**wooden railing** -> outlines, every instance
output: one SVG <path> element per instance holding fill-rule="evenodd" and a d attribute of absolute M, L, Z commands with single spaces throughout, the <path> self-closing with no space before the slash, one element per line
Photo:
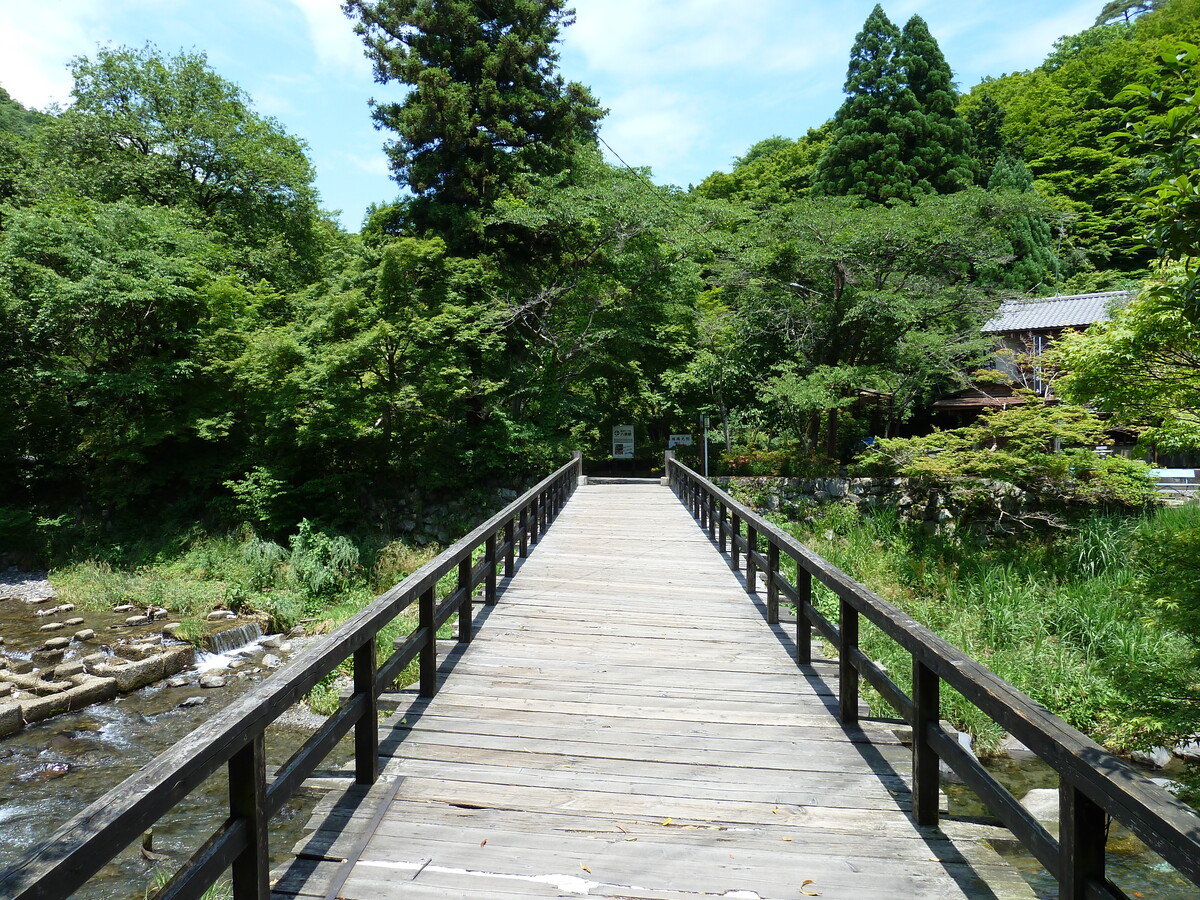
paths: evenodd
<path fill-rule="evenodd" d="M 838 713 L 843 724 L 854 725 L 859 717 L 859 677 L 864 679 L 912 726 L 912 814 L 919 825 L 936 826 L 939 819 L 939 759 L 947 764 L 1058 881 L 1062 900 L 1122 900 L 1127 896 L 1104 876 L 1108 816 L 1122 824 L 1194 884 L 1200 885 L 1200 818 L 1160 787 L 902 611 L 886 601 L 666 453 L 668 481 L 735 570 L 744 571 L 746 592 L 756 593 L 760 576 L 766 586 L 766 620 L 777 625 L 781 596 L 795 603 L 797 663 L 811 664 L 811 627 L 837 649 L 839 672 Z M 941 726 L 939 696 L 941 683 L 948 684 L 1057 771 L 1060 777 L 1060 821 L 1058 838 L 1050 834 L 988 771 Z M 912 655 L 912 696 L 905 694 L 887 672 L 859 649 L 859 624 L 863 617 Z M 812 603 L 813 577 L 839 598 L 838 624 L 831 623 Z M 796 584 L 791 584 L 780 570 L 780 559 L 786 557 L 796 562 Z"/>
<path fill-rule="evenodd" d="M 496 603 L 498 568 L 511 577 L 517 556 L 524 557 L 571 495 L 583 470 L 579 452 L 573 459 L 332 632 L 296 655 L 287 665 L 81 812 L 0 876 L 0 897 L 16 900 L 68 897 L 222 766 L 229 768 L 229 818 L 156 895 L 156 900 L 198 898 L 229 869 L 235 900 L 266 900 L 269 896 L 268 822 L 353 728 L 356 782 L 369 785 L 378 778 L 378 699 L 412 660 L 419 660 L 420 695 L 431 698 L 437 691 L 437 629 L 458 612 L 458 640 L 469 641 L 473 633 L 473 597 L 481 584 L 485 604 Z M 353 658 L 353 693 L 268 782 L 264 737 L 266 728 L 349 658 Z M 413 603 L 418 604 L 419 625 L 381 666 L 377 665 L 376 646 L 379 631 Z M 440 579 L 456 571 L 455 585 L 440 599 L 436 593 Z M 482 546 L 483 556 L 476 564 L 473 557 Z"/>

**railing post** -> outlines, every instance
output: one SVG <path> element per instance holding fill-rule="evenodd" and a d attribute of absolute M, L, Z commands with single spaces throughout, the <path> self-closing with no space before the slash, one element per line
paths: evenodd
<path fill-rule="evenodd" d="M 746 592 L 752 594 L 757 593 L 757 564 L 755 560 L 755 554 L 757 550 L 757 543 L 758 531 L 747 521 L 746 554 Z"/>
<path fill-rule="evenodd" d="M 916 824 L 935 828 L 939 819 L 939 770 L 938 757 L 928 739 L 928 731 L 938 726 L 940 719 L 940 678 L 929 668 L 914 656 L 913 663 L 913 713 L 912 732 L 913 774 L 912 783 L 913 813 Z"/>
<path fill-rule="evenodd" d="M 858 711 L 859 695 L 858 674 L 851 654 L 858 649 L 859 639 L 859 619 L 857 611 L 850 602 L 842 598 L 840 602 L 839 631 L 839 718 L 842 724 L 854 724 L 858 722 Z"/>
<path fill-rule="evenodd" d="M 736 511 L 731 511 L 730 538 L 731 542 L 730 551 L 730 567 L 735 571 L 740 571 L 740 555 L 741 519 Z"/>
<path fill-rule="evenodd" d="M 377 666 L 377 651 L 376 642 L 373 636 L 354 653 L 353 685 L 354 695 L 364 697 L 363 714 L 355 725 L 355 775 L 357 784 L 372 785 L 378 777 L 378 718 L 377 697 L 375 693 L 375 678 Z"/>
<path fill-rule="evenodd" d="M 723 500 L 718 500 L 717 507 L 717 531 L 719 550 L 723 556 L 727 551 L 727 538 L 725 514 L 726 510 Z"/>
<path fill-rule="evenodd" d="M 715 520 L 716 502 L 714 497 L 706 491 L 705 495 L 706 499 L 707 529 L 708 535 L 711 540 L 715 538 L 715 532 L 716 524 Z"/>
<path fill-rule="evenodd" d="M 419 627 L 423 629 L 425 638 L 419 657 L 419 692 L 422 697 L 431 698 L 437 694 L 437 638 L 435 621 L 436 609 L 436 586 L 431 586 L 419 597 Z"/>
<path fill-rule="evenodd" d="M 472 564 L 471 553 L 460 561 L 458 567 L 457 585 L 460 598 L 458 612 L 458 641 L 463 642 L 470 642 L 473 635 L 473 598 L 474 590 L 471 584 Z"/>
<path fill-rule="evenodd" d="M 575 450 L 572 455 L 575 465 L 572 471 L 574 479 L 568 490 L 568 496 L 574 492 L 575 487 L 579 484 L 579 480 L 583 475 L 583 452 L 580 450 Z"/>
<path fill-rule="evenodd" d="M 487 537 L 485 544 L 485 559 L 488 565 L 484 586 L 485 605 L 494 606 L 497 600 L 497 574 L 496 569 L 497 561 L 497 541 L 496 534 L 494 533 Z"/>
<path fill-rule="evenodd" d="M 779 547 L 768 534 L 768 547 L 767 568 L 764 574 L 767 588 L 767 624 L 778 624 L 780 613 L 779 594 L 777 582 L 777 576 L 779 569 Z"/>
<path fill-rule="evenodd" d="M 1087 884 L 1092 878 L 1103 882 L 1105 869 L 1106 827 L 1106 815 L 1103 809 L 1073 785 L 1063 780 L 1060 784 L 1060 820 L 1059 833 L 1060 855 L 1059 897 L 1063 900 L 1083 900 L 1087 895 Z"/>
<path fill-rule="evenodd" d="M 234 860 L 231 869 L 233 897 L 237 900 L 268 900 L 270 895 L 269 872 L 268 818 L 266 812 L 266 760 L 264 734 L 260 733 L 229 759 L 228 767 L 230 807 L 231 817 L 244 819 L 247 824 L 248 844 Z"/>
<path fill-rule="evenodd" d="M 811 620 L 808 613 L 812 602 L 812 574 L 797 561 L 797 572 L 796 587 L 798 596 L 796 610 L 796 631 L 797 665 L 810 665 L 812 661 L 812 649 Z"/>
<path fill-rule="evenodd" d="M 520 523 L 519 556 L 523 558 L 528 556 L 529 538 L 529 506 L 524 506 L 520 511 L 519 519 Z"/>
<path fill-rule="evenodd" d="M 541 503 L 541 495 L 537 494 L 531 500 L 529 520 L 529 538 L 531 544 L 536 544 L 539 539 L 540 509 Z"/>
<path fill-rule="evenodd" d="M 514 526 L 514 519 L 510 517 L 505 523 L 503 528 L 505 548 L 504 565 L 504 577 L 511 578 L 515 573 L 515 557 L 516 553 L 515 542 L 515 537 L 516 529 Z"/>
<path fill-rule="evenodd" d="M 664 476 L 666 480 L 667 486 L 673 488 L 675 485 L 675 475 L 672 464 L 675 459 L 675 450 L 669 449 L 664 452 Z"/>

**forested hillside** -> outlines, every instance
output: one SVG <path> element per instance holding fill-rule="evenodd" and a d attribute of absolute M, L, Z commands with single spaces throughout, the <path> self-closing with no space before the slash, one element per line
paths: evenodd
<path fill-rule="evenodd" d="M 602 458 L 611 426 L 634 422 L 647 459 L 660 453 L 670 432 L 693 432 L 701 415 L 713 416 L 729 459 L 770 459 L 792 473 L 831 471 L 869 437 L 904 434 L 940 394 L 966 383 L 988 352 L 978 330 L 1003 297 L 1136 285 L 1155 261 L 1136 193 L 1156 180 L 1152 145 L 1116 138 L 1139 104 L 1120 89 L 1157 72 L 1156 55 L 1180 41 L 1200 41 L 1200 0 L 1169 0 L 1061 40 L 1040 68 L 989 80 L 960 95 L 951 68 L 920 16 L 898 25 L 876 6 L 851 50 L 844 106 L 800 139 L 762 136 L 733 167 L 688 190 L 654 184 L 652 173 L 605 162 L 596 140 L 603 100 L 557 71 L 556 39 L 572 20 L 564 2 L 491 4 L 486 17 L 468 0 L 448 0 L 417 16 L 414 3 L 356 0 L 345 5 L 381 80 L 413 87 L 402 101 L 373 108 L 406 199 L 369 209 L 359 234 L 346 234 L 322 211 L 304 145 L 198 54 L 116 47 L 74 61 L 72 103 L 59 113 L 35 113 L 0 95 L 0 535 L 11 544 L 54 529 L 249 525 L 281 535 L 306 516 L 335 528 L 398 529 L 394 500 L 407 495 L 521 481 L 577 447 Z"/>

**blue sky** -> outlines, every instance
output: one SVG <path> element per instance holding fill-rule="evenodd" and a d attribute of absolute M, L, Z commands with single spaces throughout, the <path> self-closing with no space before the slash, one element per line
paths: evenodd
<path fill-rule="evenodd" d="M 686 186 L 729 164 L 755 142 L 776 134 L 795 137 L 831 117 L 839 105 L 850 46 L 876 0 L 745 0 L 736 6 L 728 0 L 575 0 L 578 22 L 564 33 L 559 67 L 567 78 L 588 84 L 609 112 L 601 135 L 630 165 L 651 166 L 656 181 Z M 400 97 L 399 87 L 375 85 L 361 45 L 333 0 L 0 0 L 0 84 L 22 103 L 39 108 L 69 102 L 68 60 L 105 44 L 140 46 L 150 41 L 171 54 L 181 49 L 204 51 L 216 72 L 246 89 L 258 109 L 307 142 L 325 208 L 340 210 L 343 226 L 357 231 L 368 203 L 393 199 L 400 189 L 390 180 L 382 147 L 386 135 L 373 129 L 367 99 Z M 1103 0 L 894 0 L 883 7 L 898 26 L 915 13 L 925 18 L 965 91 L 983 78 L 1037 66 L 1058 37 L 1091 26 Z"/>

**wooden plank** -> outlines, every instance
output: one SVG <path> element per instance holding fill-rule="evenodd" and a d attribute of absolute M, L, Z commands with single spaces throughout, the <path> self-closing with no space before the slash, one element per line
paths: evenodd
<path fill-rule="evenodd" d="M 396 712 L 380 726 L 381 763 L 395 790 L 376 826 L 368 829 L 369 810 L 328 797 L 311 816 L 312 833 L 297 845 L 298 859 L 274 886 L 279 896 L 317 896 L 334 883 L 331 860 L 353 853 L 355 865 L 338 892 L 344 898 L 587 896 L 633 898 L 794 897 L 807 878 L 823 897 L 1029 897 L 1007 868 L 970 837 L 955 841 L 915 826 L 908 812 L 911 757 L 891 733 L 869 722 L 847 729 L 836 722 L 837 663 L 822 661 L 798 670 L 784 626 L 767 626 L 762 598 L 751 598 L 674 495 L 658 486 L 617 485 L 580 489 L 524 559 L 432 700 L 395 695 Z"/>

